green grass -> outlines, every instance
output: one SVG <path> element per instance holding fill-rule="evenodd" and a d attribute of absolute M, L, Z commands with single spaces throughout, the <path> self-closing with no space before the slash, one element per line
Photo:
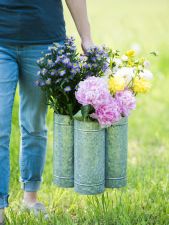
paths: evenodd
<path fill-rule="evenodd" d="M 94 0 L 88 1 L 90 17 L 94 39 L 97 44 L 105 44 L 119 50 L 125 50 L 130 47 L 133 43 L 137 43 L 141 46 L 143 55 L 153 50 L 159 50 L 159 58 L 152 58 L 153 70 L 155 77 L 152 91 L 147 96 L 138 96 L 138 101 L 137 110 L 132 113 L 129 122 L 129 143 L 128 166 L 128 183 L 127 187 L 120 189 L 108 190 L 102 195 L 92 197 L 76 195 L 73 190 L 66 190 L 60 189 L 52 184 L 52 136 L 53 132 L 52 127 L 53 119 L 51 110 L 49 110 L 48 117 L 48 133 L 49 137 L 48 146 L 47 161 L 44 173 L 44 180 L 40 194 L 40 200 L 46 204 L 50 213 L 50 221 L 44 221 L 41 217 L 35 218 L 27 212 L 23 212 L 20 208 L 20 203 L 22 196 L 19 181 L 19 167 L 18 163 L 19 147 L 19 141 L 18 110 L 19 100 L 17 91 L 13 113 L 13 120 L 11 140 L 11 172 L 10 195 L 10 206 L 7 210 L 7 217 L 10 224 L 29 224 L 90 225 L 169 225 L 169 185 L 168 187 L 169 169 L 169 125 L 168 120 L 169 94 L 168 90 L 169 84 L 169 69 L 168 64 L 169 58 L 167 49 L 169 46 L 169 28 L 168 23 L 169 17 L 168 12 L 169 4 L 168 0 L 144 0 L 140 1 L 124 0 L 111 0 L 103 1 Z M 78 39 L 77 33 L 67 10 L 65 10 L 68 34 L 76 36 Z M 79 45 L 79 38 L 76 43 Z"/>

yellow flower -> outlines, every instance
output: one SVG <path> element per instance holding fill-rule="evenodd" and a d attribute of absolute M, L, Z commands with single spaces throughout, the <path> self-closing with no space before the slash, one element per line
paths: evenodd
<path fill-rule="evenodd" d="M 125 82 L 124 78 L 120 77 L 111 77 L 109 80 L 109 89 L 111 93 L 117 93 L 115 92 L 120 91 L 124 90 L 125 86 Z"/>
<path fill-rule="evenodd" d="M 136 93 L 146 93 L 150 90 L 151 86 L 151 83 L 147 80 L 143 78 L 140 78 L 136 77 L 135 79 L 134 77 L 133 84 L 133 91 Z"/>
<path fill-rule="evenodd" d="M 128 51 L 124 54 L 129 57 L 133 57 L 135 55 L 135 51 L 131 49 L 131 50 Z"/>
<path fill-rule="evenodd" d="M 129 66 L 132 67 L 134 66 L 134 64 L 132 60 L 129 60 L 128 63 Z"/>

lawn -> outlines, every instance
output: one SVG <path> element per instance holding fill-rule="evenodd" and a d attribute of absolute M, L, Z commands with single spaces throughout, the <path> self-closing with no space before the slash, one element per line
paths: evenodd
<path fill-rule="evenodd" d="M 168 120 L 169 112 L 169 66 L 168 68 L 169 56 L 168 52 L 169 46 L 169 28 L 168 24 L 169 16 L 168 10 L 169 6 L 169 0 L 144 0 L 140 1 L 136 0 L 109 0 L 103 1 L 93 0 L 88 2 L 89 13 L 93 35 L 96 44 L 105 44 L 115 49 L 126 50 L 134 44 L 139 45 L 143 54 L 147 54 L 153 50 L 159 51 L 159 56 L 155 58 L 151 57 L 152 65 L 152 69 L 155 76 L 153 84 L 153 88 L 149 94 L 145 96 L 139 96 L 137 106 L 137 110 L 133 112 L 129 120 L 128 184 L 127 187 L 120 189 L 108 190 L 102 195 L 92 197 L 75 194 L 73 190 L 66 190 L 58 188 L 52 184 L 52 171 L 53 115 L 50 109 L 48 113 L 48 146 L 47 161 L 44 173 L 44 180 L 39 197 L 47 206 L 50 214 L 50 221 L 44 221 L 41 217 L 35 218 L 27 212 L 23 212 L 20 208 L 20 203 L 22 195 L 19 182 L 19 167 L 18 162 L 20 133 L 18 123 L 18 111 L 19 99 L 17 90 L 13 112 L 13 119 L 11 141 L 11 172 L 10 195 L 10 206 L 7 210 L 7 217 L 10 224 L 29 224 L 34 225 L 38 224 L 67 225 L 152 225 L 168 225 L 169 223 L 169 163 L 169 125 Z M 67 34 L 74 35 L 77 39 L 77 45 L 80 46 L 79 39 L 76 31 L 67 9 L 65 7 L 65 17 L 67 24 Z"/>

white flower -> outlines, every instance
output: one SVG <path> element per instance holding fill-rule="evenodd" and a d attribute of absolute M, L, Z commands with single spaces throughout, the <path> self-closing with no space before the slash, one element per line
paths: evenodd
<path fill-rule="evenodd" d="M 105 76 L 102 76 L 100 79 L 100 81 L 105 88 L 106 86 L 106 89 L 108 89 L 108 85 L 109 77 Z"/>
<path fill-rule="evenodd" d="M 138 68 L 139 70 L 143 70 L 143 69 L 142 65 L 139 65 Z"/>
<path fill-rule="evenodd" d="M 134 68 L 124 67 L 120 68 L 114 75 L 115 76 L 123 77 L 125 80 L 126 85 L 128 85 L 130 81 L 131 81 L 134 76 Z"/>
<path fill-rule="evenodd" d="M 144 61 L 144 66 L 146 69 L 150 68 L 150 62 L 148 61 Z"/>
<path fill-rule="evenodd" d="M 104 77 L 110 77 L 108 76 L 112 75 L 112 71 L 109 67 L 104 73 Z"/>
<path fill-rule="evenodd" d="M 112 71 L 109 67 L 104 73 L 104 75 L 102 77 L 104 81 L 108 82 L 110 74 L 111 75 L 112 75 Z"/>
<path fill-rule="evenodd" d="M 119 69 L 119 68 L 120 67 L 116 66 L 114 67 L 113 68 L 113 74 L 117 72 Z"/>
<path fill-rule="evenodd" d="M 124 55 L 121 57 L 122 61 L 128 61 L 128 56 Z"/>
<path fill-rule="evenodd" d="M 141 51 L 141 47 L 138 43 L 134 43 L 131 45 L 131 49 L 133 49 L 138 55 Z"/>
<path fill-rule="evenodd" d="M 141 78 L 146 78 L 144 79 L 152 80 L 153 78 L 153 73 L 152 75 L 151 71 L 144 69 L 143 72 L 140 72 L 139 75 Z"/>
<path fill-rule="evenodd" d="M 118 58 L 114 58 L 113 62 L 115 63 L 118 68 L 122 63 L 122 60 Z"/>

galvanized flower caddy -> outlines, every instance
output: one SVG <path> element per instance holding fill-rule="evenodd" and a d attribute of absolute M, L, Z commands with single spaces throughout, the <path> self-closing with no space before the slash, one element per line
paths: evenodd
<path fill-rule="evenodd" d="M 105 173 L 106 171 L 105 186 L 107 188 L 119 188 L 125 186 L 127 182 L 127 161 L 128 141 L 128 119 L 127 117 L 123 117 L 120 121 L 115 123 L 110 127 L 109 126 L 106 130 L 106 147 L 105 151 L 106 155 L 106 166 Z"/>
<path fill-rule="evenodd" d="M 124 117 L 118 122 L 114 123 L 111 127 L 105 128 L 101 128 L 97 121 L 81 121 L 77 119 L 74 119 L 74 124 L 71 117 L 54 113 L 54 148 L 53 161 L 54 183 L 59 186 L 65 188 L 69 188 L 73 187 L 76 192 L 86 195 L 93 195 L 103 193 L 106 188 L 118 188 L 126 186 L 127 182 L 127 162 L 128 140 L 128 118 Z"/>
<path fill-rule="evenodd" d="M 105 129 L 101 129 L 100 125 L 94 121 L 87 122 L 81 121 L 75 119 L 74 124 L 74 187 L 75 191 L 81 194 L 91 195 L 98 194 L 104 192 L 105 186 Z"/>
<path fill-rule="evenodd" d="M 53 169 L 54 183 L 59 186 L 65 188 L 73 187 L 74 185 L 74 137 L 73 122 L 70 116 L 64 115 L 62 115 L 54 113 L 54 135 L 53 158 Z"/>

